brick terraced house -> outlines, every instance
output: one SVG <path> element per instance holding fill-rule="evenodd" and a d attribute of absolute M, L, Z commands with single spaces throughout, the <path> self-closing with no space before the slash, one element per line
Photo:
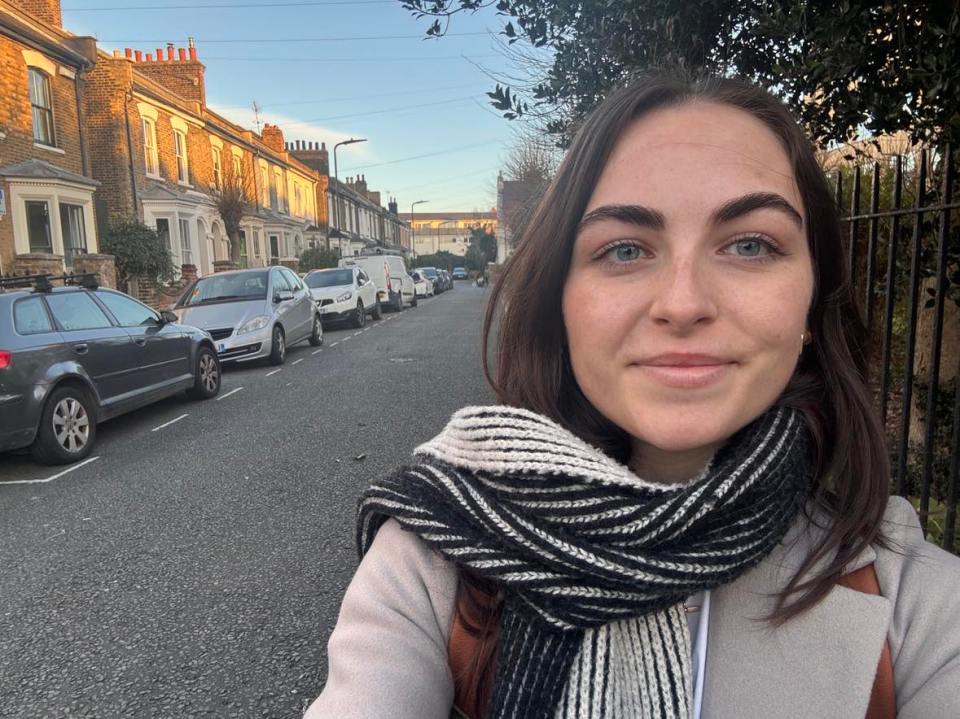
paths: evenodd
<path fill-rule="evenodd" d="M 95 40 L 63 32 L 59 0 L 18 0 L 16 5 L 0 0 L 0 275 L 45 272 L 60 274 L 65 269 L 100 272 L 104 284 L 115 284 L 112 258 L 98 254 L 95 194 L 99 184 L 91 175 L 82 100 L 88 74 L 96 60 Z"/>
<path fill-rule="evenodd" d="M 315 172 L 288 155 L 280 128 L 267 124 L 260 136 L 233 123 L 206 107 L 203 65 L 192 46 L 176 49 L 171 45 L 152 53 L 129 50 L 111 55 L 101 52 L 90 76 L 86 107 L 89 129 L 93 177 L 100 181 L 110 217 L 137 216 L 158 231 L 170 247 L 174 263 L 202 275 L 230 265 L 229 239 L 216 205 L 217 192 L 224 182 L 240 177 L 250 207 L 240 226 L 240 266 L 264 266 L 275 262 L 294 266 L 298 255 L 321 236 L 317 221 Z"/>

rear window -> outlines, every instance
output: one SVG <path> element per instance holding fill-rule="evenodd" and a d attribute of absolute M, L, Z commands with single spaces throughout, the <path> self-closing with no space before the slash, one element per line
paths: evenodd
<path fill-rule="evenodd" d="M 63 292 L 48 295 L 47 300 L 50 309 L 56 320 L 65 331 L 105 328 L 112 326 L 111 322 L 90 296 L 82 292 Z"/>
<path fill-rule="evenodd" d="M 17 301 L 14 305 L 14 323 L 17 333 L 24 335 L 43 333 L 54 331 L 41 297 L 32 297 Z"/>

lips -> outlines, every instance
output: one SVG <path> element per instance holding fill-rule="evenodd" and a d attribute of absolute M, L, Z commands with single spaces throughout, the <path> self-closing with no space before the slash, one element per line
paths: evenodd
<path fill-rule="evenodd" d="M 736 363 L 730 360 L 711 355 L 692 353 L 669 353 L 652 357 L 636 364 L 640 370 L 651 379 L 659 383 L 673 388 L 686 389 L 706 387 L 719 381 L 731 371 Z"/>

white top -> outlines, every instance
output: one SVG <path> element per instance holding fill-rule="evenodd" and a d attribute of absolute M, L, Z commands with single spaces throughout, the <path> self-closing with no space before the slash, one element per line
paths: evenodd
<path fill-rule="evenodd" d="M 692 650 L 692 666 L 694 690 L 692 719 L 700 719 L 703 697 L 703 686 L 705 670 L 710 603 L 710 591 L 706 590 L 693 596 L 686 602 L 686 606 L 691 607 L 700 606 L 700 612 L 688 612 L 687 618 Z"/>

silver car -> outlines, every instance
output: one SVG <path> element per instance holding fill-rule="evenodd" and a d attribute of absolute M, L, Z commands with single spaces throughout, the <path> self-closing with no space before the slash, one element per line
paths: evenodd
<path fill-rule="evenodd" d="M 323 343 L 323 329 L 319 311 L 308 290 L 297 275 L 285 267 L 271 267 L 219 273 L 197 279 L 185 292 L 174 309 L 181 322 L 206 330 L 213 339 L 221 362 L 245 362 L 267 357 L 272 364 L 283 364 L 287 347 L 304 340 L 317 347 Z"/>

